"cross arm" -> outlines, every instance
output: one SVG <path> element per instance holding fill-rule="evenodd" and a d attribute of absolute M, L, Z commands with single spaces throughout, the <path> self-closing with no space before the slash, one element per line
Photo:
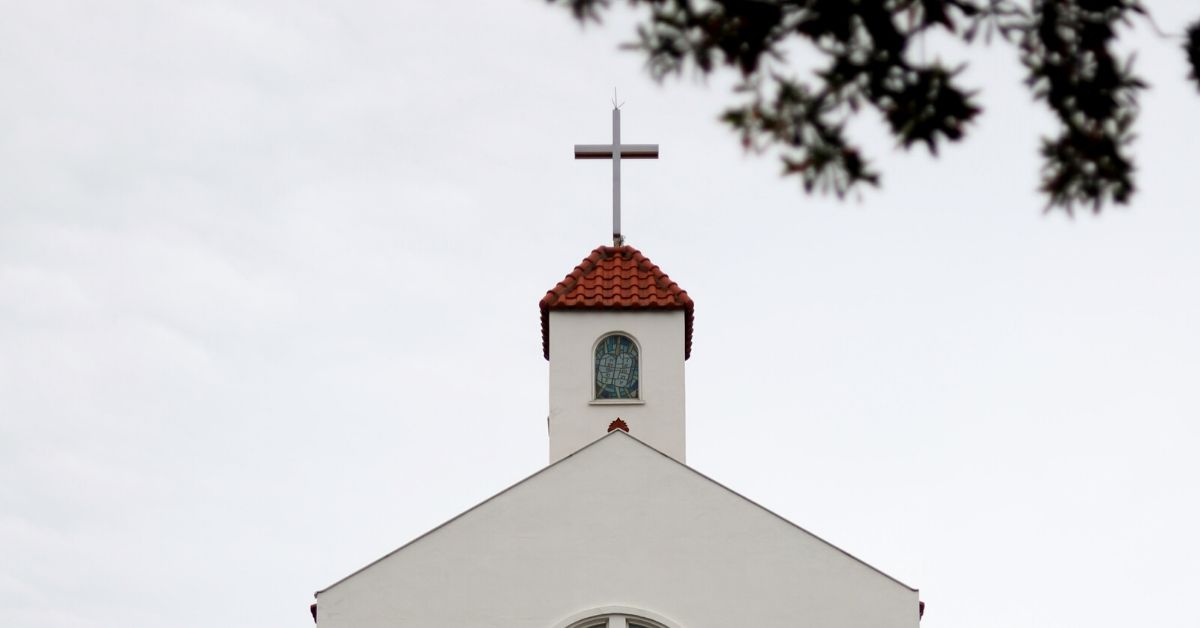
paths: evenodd
<path fill-rule="evenodd" d="M 621 159 L 657 159 L 659 155 L 658 144 L 621 144 L 619 147 Z M 586 145 L 576 144 L 574 148 L 575 159 L 610 159 L 613 155 L 613 145 Z"/>

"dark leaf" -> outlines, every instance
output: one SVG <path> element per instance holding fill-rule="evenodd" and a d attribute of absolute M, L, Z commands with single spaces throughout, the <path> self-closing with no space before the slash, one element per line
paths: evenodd
<path fill-rule="evenodd" d="M 1187 28 L 1186 39 L 1184 47 L 1191 70 L 1190 78 L 1195 82 L 1198 88 L 1200 88 L 1200 19 Z"/>

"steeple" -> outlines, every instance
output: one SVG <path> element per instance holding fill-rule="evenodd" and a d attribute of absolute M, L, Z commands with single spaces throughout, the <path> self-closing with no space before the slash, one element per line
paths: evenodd
<path fill-rule="evenodd" d="M 631 434 L 679 461 L 685 462 L 685 420 L 684 361 L 690 357 L 694 304 L 685 291 L 637 249 L 626 245 L 598 247 L 545 295 L 540 304 L 545 358 L 550 361 L 548 430 L 551 462 L 566 456 L 605 434 L 616 419 L 620 417 Z"/>

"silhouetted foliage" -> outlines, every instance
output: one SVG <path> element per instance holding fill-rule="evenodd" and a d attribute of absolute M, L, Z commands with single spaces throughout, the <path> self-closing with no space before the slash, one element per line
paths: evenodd
<path fill-rule="evenodd" d="M 1200 88 L 1200 19 L 1188 28 L 1184 48 L 1191 67 L 1191 77 L 1196 83 L 1198 88 Z"/>
<path fill-rule="evenodd" d="M 1132 126 L 1137 113 L 1137 91 L 1145 87 L 1132 73 L 1132 58 L 1121 64 L 1108 49 L 1115 38 L 1115 27 L 1131 13 L 1144 13 L 1133 0 L 1035 0 L 1030 25 L 1023 29 L 1020 44 L 1022 60 L 1029 72 L 1027 82 L 1033 89 L 1036 97 L 1047 102 L 1058 118 L 1062 130 L 1056 138 L 1043 138 L 1041 153 L 1044 158 L 1042 191 L 1049 195 L 1051 204 L 1070 208 L 1074 201 L 1091 203 L 1097 212 L 1106 200 L 1127 203 L 1133 191 L 1133 164 L 1125 150 L 1132 139 Z"/>
<path fill-rule="evenodd" d="M 1137 95 L 1146 86 L 1133 71 L 1132 56 L 1120 59 L 1113 50 L 1118 27 L 1147 12 L 1136 0 L 1030 0 L 1028 5 L 1009 0 L 626 0 L 627 4 L 649 10 L 628 47 L 645 54 L 650 72 L 658 81 L 692 68 L 706 74 L 723 67 L 738 73 L 737 102 L 720 116 L 738 134 L 747 149 L 780 148 L 785 175 L 798 175 L 806 190 L 831 191 L 841 197 L 863 184 L 878 185 L 880 176 L 844 132 L 847 121 L 867 107 L 880 113 L 893 136 L 906 148 L 919 143 L 935 154 L 943 142 L 959 140 L 980 111 L 976 94 L 960 85 L 960 67 L 947 67 L 937 60 L 926 61 L 911 49 L 930 32 L 943 32 L 971 43 L 980 34 L 1015 44 L 1028 74 L 1026 83 L 1058 118 L 1059 135 L 1043 139 L 1043 190 L 1050 205 L 1070 211 L 1079 203 L 1098 211 L 1107 203 L 1127 203 L 1135 188 L 1129 147 L 1138 110 Z M 784 48 L 802 41 L 817 61 L 812 77 L 801 78 L 788 66 Z M 580 22 L 598 21 L 612 0 L 547 0 L 568 7 Z M 1186 50 L 1196 82 L 1200 86 L 1200 24 L 1189 29 Z"/>

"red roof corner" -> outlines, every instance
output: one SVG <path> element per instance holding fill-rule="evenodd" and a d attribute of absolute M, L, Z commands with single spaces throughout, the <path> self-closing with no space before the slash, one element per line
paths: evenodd
<path fill-rule="evenodd" d="M 567 309 L 642 309 L 683 310 L 685 314 L 685 359 L 690 357 L 693 327 L 694 303 L 687 293 L 638 250 L 628 245 L 616 246 L 599 246 L 570 273 L 544 296 L 540 303 L 544 357 L 549 360 L 549 311 Z"/>

